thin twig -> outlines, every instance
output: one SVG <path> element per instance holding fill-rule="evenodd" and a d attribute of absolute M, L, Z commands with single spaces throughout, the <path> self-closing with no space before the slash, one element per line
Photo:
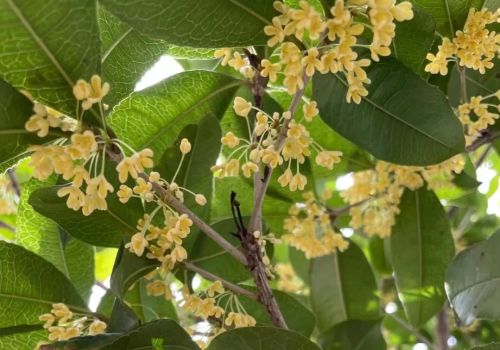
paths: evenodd
<path fill-rule="evenodd" d="M 466 149 L 467 152 L 471 152 L 477 149 L 483 145 L 491 143 L 497 139 L 500 138 L 500 132 L 491 131 L 490 129 L 487 129 L 482 131 L 482 135 L 471 144 Z"/>
<path fill-rule="evenodd" d="M 225 288 L 235 293 L 249 298 L 256 301 L 258 300 L 258 295 L 248 290 L 230 282 L 214 274 L 199 267 L 188 261 L 184 261 L 183 264 L 187 270 L 189 270 L 198 274 L 204 278 L 211 281 L 220 281 Z"/>
<path fill-rule="evenodd" d="M 12 226 L 8 224 L 3 221 L 0 220 L 0 228 L 3 228 L 8 230 L 14 233 L 16 232 L 16 229 Z"/>
<path fill-rule="evenodd" d="M 7 169 L 6 173 L 9 178 L 12 188 L 18 197 L 22 196 L 21 195 L 21 187 L 17 179 L 17 177 L 13 169 L 12 168 L 8 168 L 10 169 Z"/>

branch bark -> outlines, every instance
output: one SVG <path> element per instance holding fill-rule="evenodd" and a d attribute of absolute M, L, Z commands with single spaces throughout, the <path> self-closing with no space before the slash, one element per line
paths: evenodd
<path fill-rule="evenodd" d="M 447 306 L 444 306 L 438 314 L 437 317 L 437 324 L 436 328 L 437 334 L 437 344 L 436 346 L 438 350 L 447 350 L 449 349 L 447 341 L 450 335 L 449 332 Z"/>

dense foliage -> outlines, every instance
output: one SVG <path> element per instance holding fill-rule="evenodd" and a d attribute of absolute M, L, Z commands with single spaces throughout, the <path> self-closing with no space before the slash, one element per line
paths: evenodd
<path fill-rule="evenodd" d="M 500 349 L 500 233 L 498 229 L 500 150 L 499 110 L 500 4 L 497 0 L 283 0 L 0 0 L 0 349 L 68 349 L 267 350 Z M 138 81 L 164 54 L 176 60 L 184 70 L 140 91 Z"/>

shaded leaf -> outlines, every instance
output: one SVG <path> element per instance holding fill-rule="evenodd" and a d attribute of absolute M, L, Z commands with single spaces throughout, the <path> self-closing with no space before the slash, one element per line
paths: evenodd
<path fill-rule="evenodd" d="M 350 242 L 349 248 L 343 252 L 317 258 L 312 260 L 310 270 L 311 304 L 317 319 L 317 325 L 321 332 L 337 324 L 349 319 L 370 320 L 379 318 L 379 302 L 377 296 L 377 286 L 373 272 L 363 252 L 355 243 Z"/>
<path fill-rule="evenodd" d="M 206 350 L 233 350 L 248 349 L 271 350 L 321 350 L 318 346 L 305 337 L 294 332 L 276 328 L 268 327 L 254 327 L 250 328 L 241 328 L 225 332 L 214 338 Z"/>
<path fill-rule="evenodd" d="M 322 333 L 319 338 L 319 342 L 323 350 L 386 350 L 386 344 L 381 331 L 381 321 L 369 321 L 349 320 L 335 326 L 332 328 Z"/>
<path fill-rule="evenodd" d="M 51 311 L 52 304 L 61 302 L 67 304 L 71 309 L 81 312 L 87 312 L 87 307 L 73 286 L 63 274 L 52 265 L 40 257 L 20 246 L 0 241 L 0 328 L 21 325 L 41 324 L 38 318 L 41 314 Z"/>
<path fill-rule="evenodd" d="M 270 23 L 275 13 L 271 1 L 265 0 L 206 0 L 202 2 L 195 0 L 150 0 L 142 1 L 139 7 L 125 0 L 102 0 L 103 5 L 118 17 L 129 24 L 140 32 L 157 39 L 163 39 L 167 42 L 175 45 L 202 48 L 227 47 L 239 47 L 253 45 L 262 45 L 268 42 L 263 30 L 264 26 Z"/>
<path fill-rule="evenodd" d="M 0 48 L 0 76 L 14 86 L 29 91 L 35 99 L 58 109 L 66 113 L 73 113 L 76 105 L 72 92 L 73 83 L 78 79 L 82 78 L 89 79 L 91 75 L 99 72 L 99 34 L 96 17 L 96 2 L 92 0 L 68 0 L 63 2 L 56 0 L 6 0 L 0 2 L 0 40 L 2 44 Z"/>
<path fill-rule="evenodd" d="M 431 191 L 423 188 L 413 192 L 406 189 L 401 200 L 400 207 L 400 213 L 396 218 L 396 222 L 390 238 L 391 248 L 391 257 L 397 289 L 409 322 L 413 325 L 418 327 L 424 324 L 441 309 L 445 300 L 444 280 L 447 267 L 454 255 L 454 245 L 449 222 L 445 211 L 436 195 Z"/>
<path fill-rule="evenodd" d="M 457 315 L 462 322 L 467 325 L 471 323 L 475 318 L 496 320 L 500 319 L 500 282 L 499 257 L 498 253 L 500 245 L 500 231 L 498 231 L 488 239 L 476 244 L 470 248 L 459 253 L 451 263 L 446 274 L 446 292 L 454 310 Z"/>

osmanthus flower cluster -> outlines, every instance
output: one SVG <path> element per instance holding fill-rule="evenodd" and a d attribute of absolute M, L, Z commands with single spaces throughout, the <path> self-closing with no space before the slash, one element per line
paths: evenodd
<path fill-rule="evenodd" d="M 500 54 L 500 34 L 490 30 L 486 27 L 491 24 L 500 22 L 500 8 L 493 12 L 483 9 L 478 11 L 472 7 L 468 14 L 463 30 L 456 32 L 455 37 L 451 39 L 444 37 L 437 53 L 436 54 L 428 53 L 426 58 L 431 62 L 426 65 L 425 70 L 433 74 L 448 75 L 448 63 L 455 60 L 460 66 L 476 70 L 483 74 L 489 69 L 493 67 L 493 59 Z"/>
<path fill-rule="evenodd" d="M 0 215 L 8 215 L 15 214 L 17 211 L 16 195 L 12 188 L 11 180 L 4 174 L 0 174 Z"/>
<path fill-rule="evenodd" d="M 290 293 L 299 293 L 304 292 L 305 286 L 303 282 L 296 274 L 291 264 L 285 263 L 279 263 L 275 265 L 275 270 L 278 276 L 277 287 L 279 290 Z"/>
<path fill-rule="evenodd" d="M 52 305 L 50 313 L 43 314 L 38 318 L 45 323 L 43 327 L 49 331 L 48 339 L 51 341 L 64 341 L 75 337 L 89 335 L 87 336 L 92 336 L 104 333 L 107 327 L 106 323 L 92 316 L 76 313 L 70 310 L 67 305 L 61 303 L 57 303 Z M 44 345 L 49 343 L 41 341 L 38 346 Z"/>
<path fill-rule="evenodd" d="M 202 292 L 192 294 L 185 288 L 182 293 L 183 299 L 182 308 L 195 316 L 207 320 L 212 318 L 220 321 L 220 327 L 216 330 L 215 335 L 223 332 L 227 329 L 246 327 L 252 327 L 256 325 L 256 320 L 248 314 L 236 295 L 233 293 L 225 290 L 225 289 L 220 281 L 215 281 Z"/>
<path fill-rule="evenodd" d="M 303 252 L 308 260 L 310 259 L 330 254 L 337 251 L 343 251 L 348 248 L 349 243 L 342 235 L 334 230 L 332 223 L 330 214 L 324 202 L 331 197 L 331 192 L 325 191 L 321 199 L 317 199 L 311 191 L 304 194 L 305 203 L 299 203 L 292 206 L 289 211 L 290 216 L 284 220 L 284 229 L 286 234 L 282 236 L 283 240 L 288 244 Z"/>
<path fill-rule="evenodd" d="M 463 169 L 465 162 L 462 155 L 457 155 L 442 163 L 436 165 L 424 167 L 396 165 L 381 161 L 377 162 L 375 169 L 353 173 L 353 185 L 340 193 L 344 200 L 351 205 L 349 212 L 351 216 L 351 226 L 355 229 L 360 229 L 369 236 L 376 235 L 383 238 L 390 236 L 395 221 L 395 217 L 399 212 L 399 204 L 405 188 L 415 190 L 427 184 L 429 189 L 436 189 L 446 186 L 450 186 L 455 173 L 460 173 Z"/>
<path fill-rule="evenodd" d="M 220 178 L 239 175 L 240 169 L 245 177 L 250 177 L 259 170 L 259 164 L 263 163 L 273 169 L 286 163 L 286 169 L 278 179 L 281 186 L 287 187 L 292 191 L 303 190 L 307 183 L 307 177 L 300 172 L 300 165 L 304 163 L 307 157 L 311 156 L 312 151 L 316 152 L 315 160 L 317 164 L 331 170 L 334 164 L 340 162 L 341 152 L 325 150 L 321 145 L 314 141 L 304 124 L 291 120 L 292 116 L 290 111 L 270 115 L 256 107 L 241 97 L 236 97 L 233 106 L 235 113 L 246 120 L 249 138 L 238 137 L 232 132 L 227 132 L 221 139 L 221 144 L 231 150 L 224 163 L 212 167 L 212 171 L 216 173 Z M 316 102 L 312 101 L 303 106 L 304 118 L 306 122 L 311 121 L 318 113 Z M 279 146 L 280 131 L 285 121 L 288 125 L 283 144 Z M 252 110 L 256 110 L 256 116 L 253 131 L 250 126 L 249 115 Z"/>
<path fill-rule="evenodd" d="M 465 135 L 466 145 L 472 144 L 475 140 L 481 136 L 481 131 L 486 129 L 489 126 L 494 124 L 499 117 L 500 109 L 500 89 L 495 94 L 491 94 L 486 96 L 475 96 L 471 98 L 469 102 L 463 104 L 458 106 L 459 119 L 465 128 Z"/>

